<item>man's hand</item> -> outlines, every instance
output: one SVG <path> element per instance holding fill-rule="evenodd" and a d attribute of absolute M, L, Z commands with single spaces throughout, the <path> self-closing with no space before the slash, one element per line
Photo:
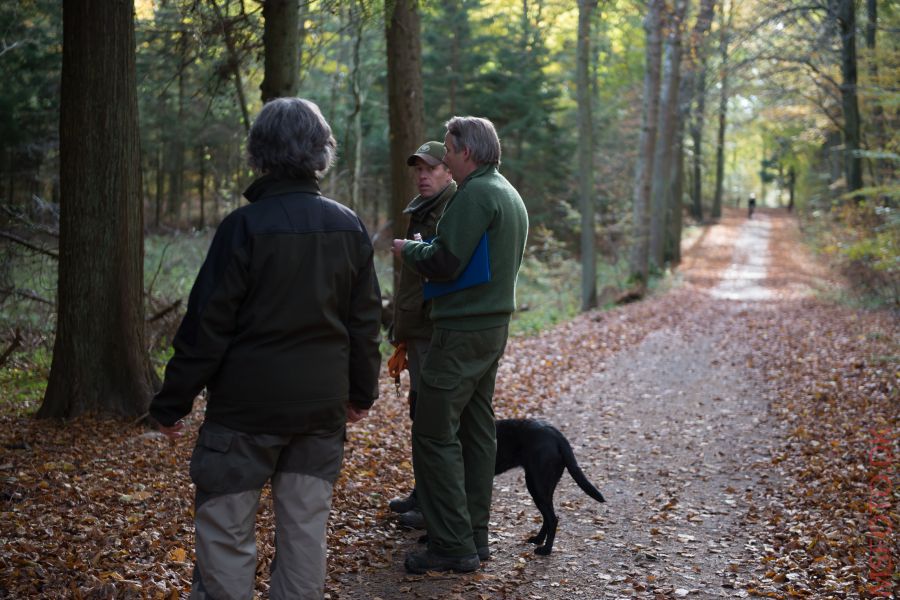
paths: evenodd
<path fill-rule="evenodd" d="M 354 423 L 360 421 L 368 415 L 368 409 L 360 409 L 356 408 L 351 405 L 347 405 L 347 423 Z"/>
<path fill-rule="evenodd" d="M 172 441 L 178 440 L 183 434 L 184 426 L 184 422 L 180 419 L 171 426 L 165 426 L 159 423 L 159 431 L 168 437 Z"/>
<path fill-rule="evenodd" d="M 394 239 L 392 245 L 391 251 L 394 256 L 399 258 L 401 255 L 404 246 L 407 240 L 403 239 Z"/>

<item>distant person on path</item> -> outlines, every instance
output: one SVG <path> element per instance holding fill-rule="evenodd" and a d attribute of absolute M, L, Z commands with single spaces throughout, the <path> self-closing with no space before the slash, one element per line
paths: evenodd
<path fill-rule="evenodd" d="M 277 599 L 322 599 L 326 572 L 326 524 L 331 506 L 333 484 L 341 468 L 346 424 L 363 418 L 378 396 L 380 299 L 369 235 L 359 218 L 349 209 L 321 195 L 317 180 L 334 161 L 336 146 L 331 130 L 316 104 L 299 98 L 280 98 L 265 104 L 248 137 L 249 163 L 261 176 L 243 193 L 250 203 L 230 213 L 218 228 L 190 295 L 187 311 L 174 340 L 174 355 L 167 365 L 163 387 L 151 402 L 150 414 L 171 439 L 182 434 L 182 418 L 191 411 L 194 399 L 205 386 L 208 392 L 205 417 L 190 462 L 190 476 L 195 485 L 195 564 L 191 599 L 252 599 L 257 565 L 255 521 L 262 486 L 271 479 L 276 529 L 276 554 L 271 566 L 270 598 Z"/>
<path fill-rule="evenodd" d="M 756 205 L 756 198 L 755 193 L 751 193 L 748 202 L 748 219 L 752 219 L 753 215 Z"/>
<path fill-rule="evenodd" d="M 408 399 L 410 419 L 414 419 L 418 392 L 421 367 L 427 354 L 434 326 L 430 320 L 431 301 L 424 300 L 423 293 L 424 278 L 413 266 L 403 263 L 398 287 L 394 295 L 394 309 L 390 340 L 401 351 L 406 351 L 410 384 Z M 435 236 L 437 223 L 447 203 L 456 192 L 457 188 L 448 167 L 443 161 L 446 151 L 441 141 L 428 141 L 421 145 L 407 160 L 407 164 L 414 168 L 419 194 L 412 200 L 403 212 L 410 216 L 405 238 L 412 240 L 418 236 L 427 241 Z M 400 520 L 403 525 L 414 528 L 424 528 L 424 521 L 416 501 L 415 487 L 408 497 L 394 499 L 389 504 L 390 509 L 401 514 Z"/>
<path fill-rule="evenodd" d="M 528 214 L 520 195 L 499 172 L 501 149 L 496 131 L 490 120 L 474 117 L 454 117 L 446 123 L 445 160 L 459 188 L 439 221 L 433 243 L 394 239 L 392 252 L 431 281 L 454 281 L 461 275 L 486 235 L 491 277 L 473 286 L 434 297 L 431 314 L 435 329 L 421 373 L 413 428 L 413 458 L 417 495 L 428 533 L 428 550 L 408 554 L 404 565 L 409 572 L 444 571 L 470 572 L 478 569 L 481 560 L 489 559 L 488 529 L 496 450 L 495 420 L 492 403 L 497 368 L 506 345 L 510 315 L 515 309 L 515 281 L 522 261 L 528 229 Z"/>

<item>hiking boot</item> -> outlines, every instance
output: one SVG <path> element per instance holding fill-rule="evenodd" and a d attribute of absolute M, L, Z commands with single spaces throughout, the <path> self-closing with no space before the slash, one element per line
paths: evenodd
<path fill-rule="evenodd" d="M 401 513 L 406 513 L 416 508 L 417 504 L 415 490 L 413 490 L 407 498 L 398 498 L 392 499 L 389 503 L 389 508 L 392 512 Z"/>
<path fill-rule="evenodd" d="M 412 529 L 425 529 L 425 522 L 422 513 L 418 510 L 414 509 L 406 512 L 400 515 L 399 521 L 402 526 Z"/>
<path fill-rule="evenodd" d="M 477 570 L 480 566 L 480 561 L 478 555 L 474 554 L 458 557 L 449 557 L 436 554 L 429 550 L 421 552 L 414 552 L 407 555 L 405 562 L 405 567 L 407 572 L 415 574 L 423 574 L 429 571 L 442 572 L 451 571 L 461 573 L 471 572 Z"/>
<path fill-rule="evenodd" d="M 480 561 L 484 562 L 490 560 L 491 554 L 489 546 L 485 545 L 486 546 L 479 546 L 477 549 L 477 554 L 480 560 Z"/>

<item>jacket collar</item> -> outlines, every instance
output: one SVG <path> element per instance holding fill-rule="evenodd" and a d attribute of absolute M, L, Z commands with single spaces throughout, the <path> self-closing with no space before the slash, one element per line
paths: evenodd
<path fill-rule="evenodd" d="M 485 164 L 478 167 L 465 178 L 464 181 L 459 184 L 459 189 L 461 190 L 473 179 L 488 174 L 497 172 L 497 167 L 493 164 Z"/>
<path fill-rule="evenodd" d="M 318 182 L 315 178 L 299 179 L 295 179 L 283 176 L 269 175 L 264 175 L 253 182 L 245 191 L 243 195 L 246 199 L 252 203 L 257 201 L 265 197 L 270 196 L 292 193 L 306 193 L 316 195 L 321 194 Z"/>
<path fill-rule="evenodd" d="M 456 183 L 452 179 L 449 184 L 439 192 L 429 197 L 416 196 L 404 210 L 403 214 L 410 214 L 423 213 L 429 210 L 443 199 L 454 194 L 457 188 Z"/>

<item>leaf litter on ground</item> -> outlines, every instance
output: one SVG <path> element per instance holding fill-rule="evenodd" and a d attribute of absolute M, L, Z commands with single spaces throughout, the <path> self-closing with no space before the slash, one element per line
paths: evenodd
<path fill-rule="evenodd" d="M 562 399 L 585 394 L 584 385 L 620 353 L 636 346 L 657 330 L 677 329 L 687 336 L 713 333 L 723 339 L 716 360 L 737 364 L 765 382 L 769 416 L 777 428 L 766 444 L 768 459 L 753 465 L 765 487 L 744 502 L 746 491 L 732 487 L 723 494 L 723 509 L 741 510 L 741 524 L 756 537 L 721 574 L 724 593 L 775 598 L 864 598 L 880 580 L 873 576 L 873 516 L 900 528 L 900 489 L 897 485 L 898 351 L 897 314 L 839 306 L 804 292 L 831 276 L 800 248 L 792 220 L 772 217 L 771 267 L 766 284 L 777 293 L 772 301 L 755 303 L 716 300 L 708 294 L 732 259 L 731 247 L 741 220 L 731 212 L 720 224 L 708 227 L 686 252 L 674 291 L 610 311 L 585 314 L 534 337 L 511 339 L 498 375 L 495 410 L 501 418 L 554 414 Z M 194 438 L 188 433 L 177 444 L 138 426 L 87 418 L 60 424 L 8 413 L 0 416 L 0 596 L 14 598 L 183 598 L 190 586 L 193 555 L 193 490 L 186 470 Z M 498 561 L 472 576 L 411 577 L 402 572 L 402 561 L 418 534 L 402 530 L 387 508 L 388 499 L 408 493 L 413 481 L 406 399 L 396 397 L 392 381 L 384 374 L 379 401 L 369 418 L 349 427 L 344 470 L 336 486 L 328 534 L 329 548 L 327 598 L 355 598 L 358 582 L 381 578 L 390 598 L 571 598 L 598 586 L 648 598 L 692 597 L 707 590 L 666 584 L 673 558 L 652 547 L 634 548 L 635 563 L 611 564 L 604 559 L 617 538 L 603 517 L 577 500 L 556 509 L 593 530 L 589 555 L 568 556 L 558 548 L 553 563 L 540 562 L 520 540 L 518 529 L 536 529 L 536 510 L 523 488 L 494 493 L 498 512 L 512 515 L 491 535 Z M 719 547 L 695 548 L 697 542 L 667 523 L 669 514 L 683 511 L 685 523 L 715 518 L 708 506 L 683 506 L 676 494 L 661 494 L 640 525 L 651 539 L 679 541 L 681 554 L 705 554 Z M 268 488 L 263 492 L 258 516 L 259 574 L 257 592 L 265 598 L 267 574 L 274 551 L 272 504 Z M 661 469 L 653 478 L 698 487 L 709 474 L 696 467 Z M 608 427 L 629 427 L 617 421 L 617 409 L 600 398 L 579 404 L 579 410 L 596 412 Z M 873 506 L 873 478 L 888 475 L 894 487 Z M 189 420 L 191 433 L 202 423 L 204 403 L 199 399 Z M 895 568 L 900 558 L 895 535 L 885 539 Z M 735 343 L 753 349 L 739 357 L 728 352 Z M 715 404 L 715 382 L 710 382 L 710 403 Z M 581 443 L 599 445 L 600 435 Z M 871 454 L 881 447 L 881 464 Z"/>

